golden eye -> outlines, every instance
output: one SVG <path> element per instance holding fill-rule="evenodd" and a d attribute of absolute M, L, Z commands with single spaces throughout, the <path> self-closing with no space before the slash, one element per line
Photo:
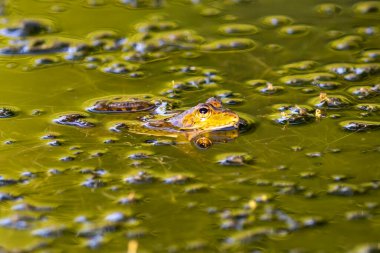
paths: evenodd
<path fill-rule="evenodd" d="M 197 112 L 198 112 L 198 116 L 202 118 L 205 118 L 210 116 L 211 112 L 211 110 L 207 107 L 204 106 L 204 107 L 199 108 Z"/>
<path fill-rule="evenodd" d="M 204 114 L 204 115 L 208 113 L 209 111 L 209 109 L 204 107 L 202 108 L 200 108 L 199 111 L 200 114 Z"/>
<path fill-rule="evenodd" d="M 206 149 L 210 148 L 213 144 L 211 140 L 207 137 L 199 137 L 201 138 L 197 138 L 194 142 L 194 143 L 198 148 L 202 149 Z"/>

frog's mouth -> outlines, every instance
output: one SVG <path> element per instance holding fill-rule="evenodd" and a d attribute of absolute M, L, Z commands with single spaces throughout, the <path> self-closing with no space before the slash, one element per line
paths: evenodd
<path fill-rule="evenodd" d="M 243 113 L 239 112 L 239 118 L 238 127 L 239 133 L 244 133 L 252 130 L 256 128 L 257 127 L 257 123 L 255 119 L 250 115 Z"/>
<path fill-rule="evenodd" d="M 221 130 L 229 130 L 238 129 L 239 127 L 239 121 L 236 122 L 235 119 L 234 121 L 228 122 L 221 125 L 216 125 L 214 126 L 210 129 L 205 128 L 204 130 L 208 131 Z"/>
<path fill-rule="evenodd" d="M 208 126 L 206 127 L 210 130 L 224 130 L 238 129 L 240 120 L 240 118 L 237 114 L 232 116 L 231 113 L 224 113 L 226 114 L 222 114 L 214 118 L 212 121 L 214 124 L 210 124 L 213 126 Z M 216 124 L 214 123 L 220 122 L 220 124 Z"/>

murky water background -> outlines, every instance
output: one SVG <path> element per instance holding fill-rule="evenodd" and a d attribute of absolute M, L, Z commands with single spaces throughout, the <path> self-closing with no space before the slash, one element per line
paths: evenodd
<path fill-rule="evenodd" d="M 0 2 L 0 101 L 1 105 L 0 132 L 0 246 L 6 252 L 85 252 L 89 251 L 124 252 L 159 252 L 376 252 L 380 250 L 379 190 L 380 184 L 379 134 L 380 50 L 380 1 L 332 1 L 325 3 L 318 1 L 273 0 L 261 1 L 134 1 L 90 0 L 86 1 L 10 0 Z M 218 94 L 227 107 L 255 118 L 256 128 L 241 135 L 232 142 L 214 145 L 208 149 L 199 149 L 190 142 L 173 143 L 174 139 L 109 131 L 109 123 L 135 116 L 120 114 L 99 114 L 86 112 L 86 101 L 115 94 L 149 94 L 177 99 L 183 107 L 190 107 Z M 52 121 L 62 114 L 81 113 L 96 127 L 82 128 L 57 124 Z M 307 117 L 302 113 L 298 122 L 299 108 L 305 108 Z M 294 107 L 289 110 L 282 108 L 285 103 Z"/>

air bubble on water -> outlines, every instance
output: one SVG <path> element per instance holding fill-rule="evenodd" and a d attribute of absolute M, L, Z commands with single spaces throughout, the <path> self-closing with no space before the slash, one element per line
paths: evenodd
<path fill-rule="evenodd" d="M 328 38 L 332 39 L 336 39 L 340 37 L 341 37 L 346 34 L 345 32 L 338 30 L 329 30 L 325 32 L 325 34 L 327 37 Z"/>
<path fill-rule="evenodd" d="M 307 85 L 313 83 L 311 82 L 320 81 L 327 81 L 336 79 L 335 75 L 331 73 L 321 72 L 314 72 L 314 73 L 284 76 L 279 79 L 280 82 L 287 85 L 294 86 Z"/>
<path fill-rule="evenodd" d="M 141 202 L 143 198 L 143 196 L 139 194 L 134 193 L 136 192 L 132 192 L 128 194 L 129 195 L 119 197 L 117 201 L 118 204 L 123 205 L 128 205 L 136 203 Z"/>
<path fill-rule="evenodd" d="M 152 158 L 154 154 L 154 152 L 147 150 L 138 150 L 127 153 L 127 157 L 130 159 L 134 159 L 132 160 L 138 159 L 136 160 Z"/>
<path fill-rule="evenodd" d="M 288 25 L 290 26 L 285 26 L 281 27 L 278 31 L 280 35 L 292 37 L 298 37 L 305 36 L 309 34 L 311 30 L 311 26 L 303 25 Z"/>
<path fill-rule="evenodd" d="M 221 14 L 221 10 L 216 8 L 208 7 L 206 7 L 201 9 L 200 14 L 205 17 L 213 17 L 217 16 Z"/>
<path fill-rule="evenodd" d="M 374 36 L 379 35 L 380 31 L 380 27 L 378 26 L 366 26 L 364 27 L 359 27 L 355 28 L 355 32 L 360 35 L 367 36 Z"/>
<path fill-rule="evenodd" d="M 127 74 L 135 71 L 139 69 L 140 67 L 139 65 L 135 64 L 128 63 L 116 61 L 115 62 L 111 62 L 104 65 L 103 66 L 101 69 L 102 72 L 114 74 Z"/>
<path fill-rule="evenodd" d="M 255 26 L 250 24 L 227 24 L 219 27 L 218 31 L 225 35 L 251 35 L 256 33 L 260 30 Z"/>
<path fill-rule="evenodd" d="M 64 5 L 60 4 L 55 4 L 50 7 L 50 11 L 54 13 L 61 13 L 67 11 L 68 8 Z"/>
<path fill-rule="evenodd" d="M 262 87 L 258 87 L 256 90 L 260 93 L 264 95 L 274 95 L 282 93 L 284 91 L 284 87 L 282 86 L 278 86 L 271 84 L 273 83 L 268 83 L 267 86 Z"/>
<path fill-rule="evenodd" d="M 57 29 L 55 25 L 51 20 L 47 19 L 32 19 L 26 18 L 24 19 L 11 19 L 1 20 L 3 21 L 1 25 L 0 34 L 4 36 L 11 37 L 23 37 L 39 35 L 44 34 L 57 32 Z"/>
<path fill-rule="evenodd" d="M 347 91 L 351 94 L 358 99 L 369 99 L 378 96 L 380 93 L 374 90 L 372 86 L 352 86 L 354 87 L 350 87 Z"/>
<path fill-rule="evenodd" d="M 242 98 L 234 97 L 226 97 L 221 99 L 222 103 L 226 105 L 239 105 L 243 104 L 246 100 Z"/>
<path fill-rule="evenodd" d="M 318 62 L 310 60 L 304 60 L 306 61 L 301 61 L 287 64 L 280 67 L 289 71 L 309 71 L 314 69 L 320 65 Z"/>
<path fill-rule="evenodd" d="M 184 184 L 192 181 L 193 179 L 193 177 L 191 176 L 181 174 L 177 174 L 175 175 L 174 175 L 163 178 L 163 182 L 166 184 Z"/>
<path fill-rule="evenodd" d="M 305 171 L 300 173 L 300 177 L 304 179 L 311 179 L 316 177 L 316 172 L 312 171 Z"/>
<path fill-rule="evenodd" d="M 347 35 L 335 40 L 330 43 L 330 47 L 335 50 L 341 51 L 352 50 L 357 50 L 361 48 L 363 42 L 363 38 L 361 36 L 357 35 Z"/>
<path fill-rule="evenodd" d="M 193 184 L 186 186 L 184 190 L 185 192 L 190 194 L 199 193 L 204 193 L 209 191 L 210 189 L 210 187 L 205 184 L 197 183 L 199 184 Z"/>
<path fill-rule="evenodd" d="M 81 186 L 83 186 L 87 188 L 91 188 L 94 189 L 106 186 L 107 184 L 106 182 L 101 179 L 94 177 L 90 177 L 86 179 L 81 183 Z"/>
<path fill-rule="evenodd" d="M 5 118 L 10 118 L 16 116 L 18 114 L 19 110 L 17 107 L 11 106 L 1 106 L 0 104 L 0 119 Z"/>
<path fill-rule="evenodd" d="M 48 226 L 32 230 L 31 233 L 34 236 L 49 238 L 60 237 L 66 229 L 65 226 L 54 225 L 52 226 Z"/>
<path fill-rule="evenodd" d="M 60 63 L 61 59 L 59 57 L 55 56 L 46 56 L 42 57 L 39 57 L 34 59 L 33 62 L 35 67 L 40 67 L 52 65 L 59 63 Z"/>
<path fill-rule="evenodd" d="M 269 84 L 270 84 L 270 82 L 266 80 L 262 79 L 251 79 L 253 80 L 249 80 L 245 82 L 248 85 L 253 87 L 266 86 Z"/>
<path fill-rule="evenodd" d="M 114 213 L 107 214 L 104 219 L 105 221 L 114 223 L 118 222 L 122 222 L 126 220 L 129 215 L 127 215 L 123 212 L 112 212 Z"/>
<path fill-rule="evenodd" d="M 340 6 L 336 4 L 330 3 L 323 3 L 325 4 L 320 4 L 315 7 L 315 11 L 319 14 L 324 17 L 333 17 L 338 15 L 341 14 L 343 8 Z"/>
<path fill-rule="evenodd" d="M 327 189 L 327 193 L 332 195 L 343 196 L 351 196 L 365 193 L 365 189 L 362 188 L 356 185 L 344 183 L 337 183 L 333 184 L 329 184 Z"/>
<path fill-rule="evenodd" d="M 227 153 L 225 154 L 221 154 L 216 157 L 216 160 L 218 164 L 225 166 L 238 166 L 249 165 L 253 163 L 254 161 L 253 157 L 250 154 L 246 153 Z"/>
<path fill-rule="evenodd" d="M 376 121 L 356 120 L 347 120 L 339 123 L 339 124 L 343 130 L 346 130 L 352 132 L 364 132 L 376 130 L 380 130 L 380 121 Z"/>
<path fill-rule="evenodd" d="M 172 30 L 178 28 L 178 24 L 172 21 L 167 21 L 162 20 L 158 21 L 147 21 L 139 23 L 136 24 L 135 27 L 136 30 L 141 33 L 154 32 L 158 32 Z"/>
<path fill-rule="evenodd" d="M 226 21 L 235 21 L 239 18 L 237 16 L 229 14 L 228 14 L 224 16 L 223 15 L 223 20 Z"/>
<path fill-rule="evenodd" d="M 357 210 L 353 211 L 347 211 L 345 215 L 347 220 L 351 221 L 358 220 L 365 220 L 370 218 L 370 214 L 365 210 Z"/>
<path fill-rule="evenodd" d="M 86 1 L 88 6 L 91 7 L 98 7 L 102 6 L 106 4 L 105 0 L 88 0 Z"/>
<path fill-rule="evenodd" d="M 141 171 L 137 171 L 137 173 L 126 176 L 123 180 L 125 183 L 132 184 L 147 184 L 155 182 L 159 179 L 158 178 L 150 173 L 144 170 L 139 170 Z"/>
<path fill-rule="evenodd" d="M 234 39 L 226 39 L 216 40 L 202 45 L 200 49 L 203 51 L 210 52 L 230 52 L 244 50 L 248 50 L 252 49 L 256 47 L 256 43 L 252 40 L 247 38 L 236 38 Z"/>
<path fill-rule="evenodd" d="M 362 15 L 366 15 L 370 16 L 373 15 L 378 16 L 380 13 L 380 2 L 376 1 L 362 1 L 358 3 L 357 3 L 352 6 L 352 9 L 354 13 Z"/>
<path fill-rule="evenodd" d="M 313 84 L 321 89 L 326 90 L 331 90 L 340 88 L 343 85 L 339 82 L 333 81 L 317 81 L 313 82 Z"/>
<path fill-rule="evenodd" d="M 368 103 L 364 103 L 362 104 L 357 104 L 356 107 L 358 110 L 369 112 L 376 112 L 380 110 L 380 104 Z"/>
<path fill-rule="evenodd" d="M 261 22 L 265 27 L 270 28 L 275 28 L 280 27 L 285 25 L 289 25 L 293 23 L 294 21 L 293 19 L 287 16 L 281 15 L 276 15 L 274 16 L 267 16 L 261 19 Z"/>
<path fill-rule="evenodd" d="M 370 253 L 375 252 L 375 253 L 380 251 L 380 246 L 378 242 L 374 242 L 372 243 L 366 243 L 357 245 L 351 249 L 348 253 Z"/>

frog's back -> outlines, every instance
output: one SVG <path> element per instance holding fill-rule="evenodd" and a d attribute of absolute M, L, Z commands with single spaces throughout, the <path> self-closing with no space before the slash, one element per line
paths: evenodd
<path fill-rule="evenodd" d="M 96 113 L 128 113 L 146 111 L 153 110 L 156 106 L 156 102 L 152 99 L 141 97 L 119 96 L 109 96 L 111 97 L 106 97 L 95 100 L 88 103 L 92 104 L 87 108 L 88 111 Z"/>

